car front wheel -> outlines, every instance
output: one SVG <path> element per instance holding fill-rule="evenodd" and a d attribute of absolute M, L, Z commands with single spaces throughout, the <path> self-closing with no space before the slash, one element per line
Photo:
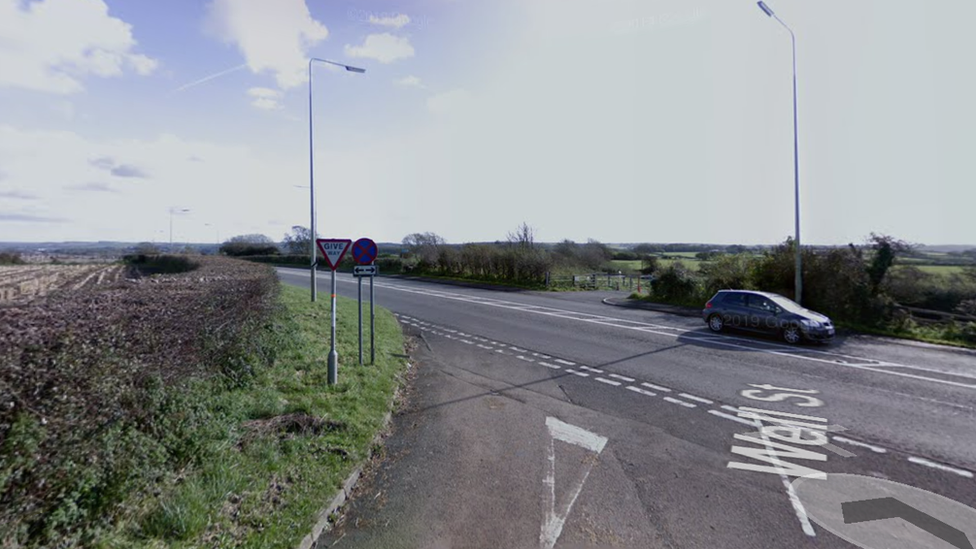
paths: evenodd
<path fill-rule="evenodd" d="M 718 333 L 723 331 L 724 327 L 724 321 L 721 316 L 716 314 L 710 317 L 708 323 L 709 328 L 714 332 Z"/>
<path fill-rule="evenodd" d="M 798 344 L 802 339 L 802 335 L 799 326 L 789 326 L 783 329 L 782 334 L 783 338 L 787 343 L 792 344 Z"/>

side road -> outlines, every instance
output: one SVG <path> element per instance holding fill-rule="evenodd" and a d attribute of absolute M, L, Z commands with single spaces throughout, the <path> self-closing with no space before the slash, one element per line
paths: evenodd
<path fill-rule="evenodd" d="M 660 533 L 646 519 L 636 492 L 606 448 L 607 439 L 587 428 L 594 413 L 572 406 L 555 380 L 526 377 L 511 380 L 511 384 L 496 381 L 501 356 L 482 359 L 462 347 L 437 346 L 436 355 L 424 341 L 413 356 L 414 372 L 407 404 L 394 415 L 392 435 L 386 440 L 385 453 L 359 483 L 349 504 L 334 528 L 320 537 L 315 547 L 383 547 L 392 549 L 422 547 L 553 547 L 558 540 L 560 547 L 665 547 Z M 577 436 L 576 444 L 564 441 Z"/>

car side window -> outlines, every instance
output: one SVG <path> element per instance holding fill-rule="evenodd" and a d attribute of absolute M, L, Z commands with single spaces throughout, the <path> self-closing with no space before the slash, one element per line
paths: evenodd
<path fill-rule="evenodd" d="M 745 295 L 740 293 L 729 293 L 724 297 L 723 304 L 724 306 L 739 307 L 745 307 Z"/>
<path fill-rule="evenodd" d="M 772 303 L 766 298 L 762 296 L 754 295 L 748 295 L 748 307 L 752 309 L 760 310 L 765 311 L 770 311 L 774 310 Z"/>

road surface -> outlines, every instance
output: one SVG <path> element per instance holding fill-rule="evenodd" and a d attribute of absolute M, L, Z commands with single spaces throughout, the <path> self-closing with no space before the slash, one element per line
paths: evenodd
<path fill-rule="evenodd" d="M 337 546 L 686 547 L 851 547 L 847 540 L 869 539 L 860 546 L 958 546 L 900 519 L 837 526 L 797 482 L 827 482 L 830 476 L 859 475 L 882 491 L 885 481 L 914 487 L 976 508 L 976 352 L 861 336 L 842 339 L 827 347 L 792 347 L 774 340 L 740 334 L 711 334 L 700 319 L 608 306 L 600 300 L 611 293 L 500 292 L 381 277 L 376 281 L 376 302 L 397 314 L 405 329 L 422 337 L 415 404 L 398 427 L 394 455 L 376 482 L 384 505 L 353 504 L 359 526 L 348 523 L 326 538 Z M 976 545 L 976 523 L 937 506 L 925 511 L 962 531 Z M 308 271 L 278 269 L 283 282 L 308 287 Z M 355 298 L 355 279 L 339 274 L 339 294 Z M 320 299 L 327 297 L 328 273 L 320 275 Z"/>

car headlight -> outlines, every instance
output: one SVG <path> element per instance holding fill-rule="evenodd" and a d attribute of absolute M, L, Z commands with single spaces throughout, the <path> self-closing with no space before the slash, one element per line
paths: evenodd
<path fill-rule="evenodd" d="M 820 328 L 821 324 L 817 321 L 804 319 L 800 321 L 803 326 L 807 328 Z"/>

